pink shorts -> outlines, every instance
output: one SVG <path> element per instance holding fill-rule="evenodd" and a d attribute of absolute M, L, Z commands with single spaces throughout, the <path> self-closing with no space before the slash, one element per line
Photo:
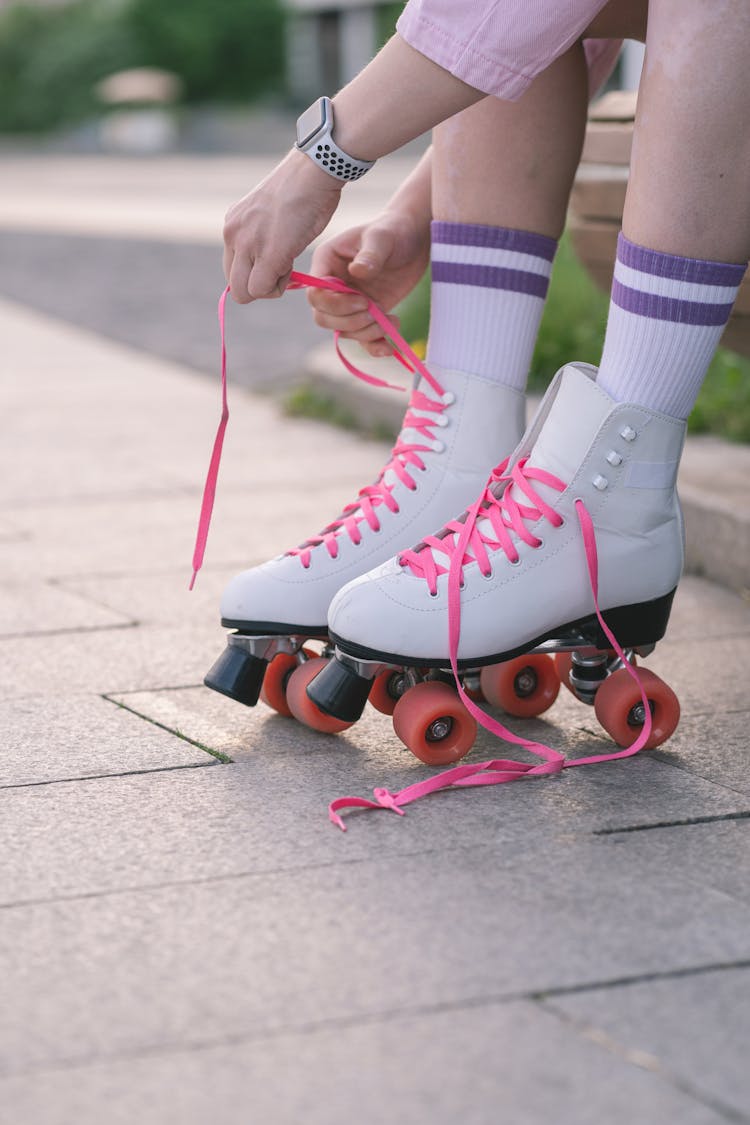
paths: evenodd
<path fill-rule="evenodd" d="M 409 45 L 466 83 L 490 95 L 509 100 L 517 100 L 536 77 L 578 40 L 595 15 L 603 8 L 606 0 L 431 0 L 409 0 L 397 24 L 397 31 Z M 612 71 L 621 47 L 621 40 L 587 39 L 584 44 L 589 70 L 589 87 L 592 97 Z"/>

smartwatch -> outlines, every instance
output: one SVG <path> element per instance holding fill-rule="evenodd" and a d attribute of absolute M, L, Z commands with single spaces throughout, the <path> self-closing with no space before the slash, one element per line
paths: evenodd
<path fill-rule="evenodd" d="M 342 151 L 333 140 L 332 133 L 334 122 L 332 101 L 327 97 L 320 97 L 298 117 L 296 129 L 297 137 L 296 146 L 300 151 L 306 153 L 314 163 L 336 179 L 344 181 L 355 181 L 362 177 L 373 165 L 375 161 L 369 162 L 356 159 Z"/>

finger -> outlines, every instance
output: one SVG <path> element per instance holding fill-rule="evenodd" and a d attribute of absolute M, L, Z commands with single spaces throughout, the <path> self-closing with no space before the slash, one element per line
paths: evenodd
<path fill-rule="evenodd" d="M 265 259 L 261 260 L 256 259 L 248 276 L 246 287 L 249 300 L 279 298 L 284 292 L 288 283 L 291 271 L 289 268 L 282 270 L 277 266 Z"/>
<path fill-rule="evenodd" d="M 366 311 L 361 311 L 348 315 L 332 315 L 319 310 L 315 310 L 314 317 L 315 323 L 320 327 L 340 332 L 346 335 L 352 335 L 373 328 L 377 329 L 378 333 L 382 336 L 382 330 L 373 320 L 372 316 Z"/>
<path fill-rule="evenodd" d="M 365 280 L 382 270 L 394 250 L 394 236 L 392 231 L 383 229 L 376 226 L 366 227 L 363 232 L 360 246 L 348 269 L 352 276 Z"/>
<path fill-rule="evenodd" d="M 359 226 L 345 231 L 331 239 L 326 240 L 314 249 L 311 266 L 311 272 L 316 276 L 334 276 L 346 281 L 348 277 L 348 266 L 360 247 L 360 237 L 363 227 Z"/>
<path fill-rule="evenodd" d="M 341 294 L 321 289 L 308 289 L 307 293 L 308 301 L 313 308 L 321 313 L 336 317 L 346 317 L 356 313 L 363 313 L 368 307 L 368 299 L 363 295 Z"/>
<path fill-rule="evenodd" d="M 234 254 L 233 250 L 230 246 L 225 245 L 223 253 L 223 257 L 222 261 L 225 280 L 229 283 Z"/>
<path fill-rule="evenodd" d="M 351 327 L 347 330 L 343 330 L 341 334 L 346 338 L 356 339 L 361 343 L 370 343 L 384 338 L 383 329 L 381 325 L 376 322 L 371 320 L 369 324 L 364 326 L 360 329 Z"/>
<path fill-rule="evenodd" d="M 248 292 L 248 281 L 252 266 L 252 261 L 242 258 L 239 254 L 235 253 L 232 260 L 228 279 L 231 297 L 236 303 L 247 304 L 253 299 Z"/>
<path fill-rule="evenodd" d="M 393 355 L 394 351 L 391 345 L 383 338 L 378 341 L 363 344 L 363 346 L 369 354 L 376 358 L 384 358 Z"/>

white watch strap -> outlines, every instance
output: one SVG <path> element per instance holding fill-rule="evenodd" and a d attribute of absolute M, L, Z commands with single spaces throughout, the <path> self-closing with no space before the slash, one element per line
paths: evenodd
<path fill-rule="evenodd" d="M 313 143 L 307 148 L 303 149 L 316 165 L 324 170 L 334 178 L 345 181 L 355 181 L 362 177 L 369 169 L 373 167 L 374 161 L 370 162 L 358 160 L 345 153 L 335 144 L 329 132 L 318 140 Z"/>

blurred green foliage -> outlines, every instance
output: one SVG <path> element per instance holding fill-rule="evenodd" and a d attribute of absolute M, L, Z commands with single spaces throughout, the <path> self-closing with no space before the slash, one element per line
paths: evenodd
<path fill-rule="evenodd" d="M 67 4 L 49 7 L 15 3 L 0 11 L 0 132 L 40 132 L 85 119 L 98 110 L 93 88 L 98 80 L 120 69 L 142 66 L 161 67 L 180 76 L 187 101 L 244 101 L 280 87 L 283 78 L 284 26 L 280 0 L 74 0 Z"/>
<path fill-rule="evenodd" d="M 601 356 L 608 308 L 608 296 L 598 289 L 575 257 L 568 238 L 563 236 L 555 261 L 548 298 L 532 362 L 529 385 L 532 390 L 543 391 L 559 367 L 572 359 L 598 364 Z M 689 421 L 689 432 L 712 432 L 737 442 L 750 442 L 750 360 L 725 349 L 719 349 L 711 365 L 709 372 Z M 429 321 L 429 280 L 427 275 L 398 310 L 402 323 L 402 333 L 408 341 L 427 338 Z"/>
<path fill-rule="evenodd" d="M 45 6 L 14 4 L 0 12 L 0 131 L 40 131 L 85 118 L 95 109 L 94 84 L 113 71 L 135 64 L 136 52 L 130 31 L 116 6 L 92 0 L 77 0 L 69 5 Z"/>
<path fill-rule="evenodd" d="M 122 13 L 141 51 L 141 64 L 163 68 L 178 74 L 184 82 L 186 101 L 244 101 L 279 87 L 283 79 L 284 57 L 283 14 L 279 0 L 131 0 Z"/>

